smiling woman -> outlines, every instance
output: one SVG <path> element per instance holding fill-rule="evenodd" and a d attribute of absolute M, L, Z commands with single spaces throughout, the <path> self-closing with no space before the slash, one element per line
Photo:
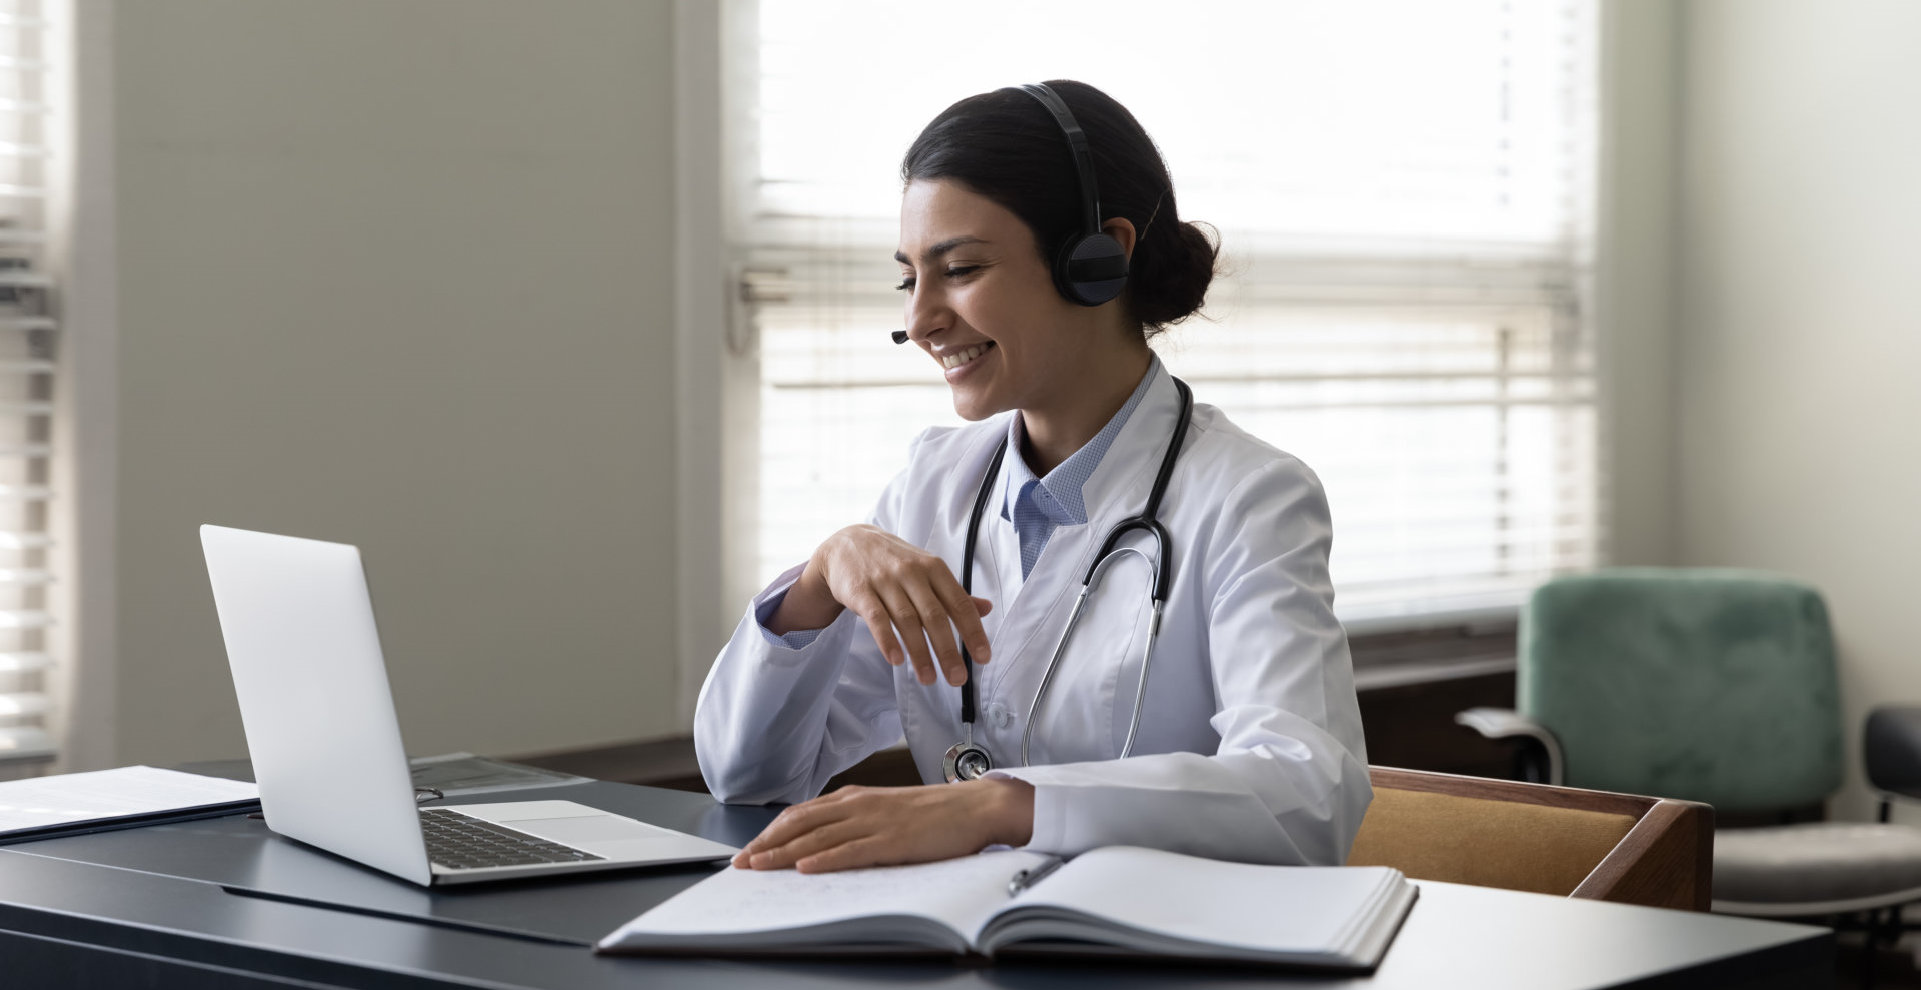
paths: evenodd
<path fill-rule="evenodd" d="M 1011 211 L 957 179 L 913 179 L 903 197 L 901 240 L 902 288 L 908 293 L 907 336 L 940 363 L 958 415 L 972 422 L 1009 409 L 1021 409 L 1035 473 L 1044 475 L 1092 438 L 1124 403 L 1148 369 L 1152 356 L 1137 325 L 1130 322 L 1120 306 L 1083 307 L 1064 299 L 1056 290 L 1033 228 Z M 1118 217 L 1105 228 L 1127 250 L 1135 241 L 1134 227 Z"/>
<path fill-rule="evenodd" d="M 1003 842 L 1066 855 L 1104 844 L 1133 844 L 1253 862 L 1340 864 L 1371 796 L 1349 657 L 1326 569 L 1332 529 L 1320 483 L 1305 465 L 1242 431 L 1166 372 L 1145 342 L 1151 334 L 1198 311 L 1213 273 L 1216 245 L 1180 216 L 1172 184 L 1155 145 L 1127 110 L 1090 85 L 1062 81 L 963 99 L 936 118 L 907 151 L 897 253 L 906 301 L 906 336 L 934 360 L 967 427 L 926 431 L 866 522 L 839 530 L 757 596 L 704 684 L 694 725 L 702 772 L 715 795 L 729 802 L 797 802 L 741 853 L 738 866 L 824 870 L 945 858 Z M 905 735 L 926 786 L 819 792 L 831 776 Z"/>

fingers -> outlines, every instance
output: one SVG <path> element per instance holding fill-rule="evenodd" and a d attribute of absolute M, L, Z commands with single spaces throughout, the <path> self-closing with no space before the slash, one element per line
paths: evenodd
<path fill-rule="evenodd" d="M 953 635 L 954 617 L 946 605 L 927 584 L 909 578 L 894 586 L 882 586 L 869 602 L 856 610 L 868 623 L 870 631 L 889 663 L 897 666 L 910 660 L 918 683 L 928 685 L 935 683 L 938 670 L 949 684 L 957 686 L 965 682 L 966 670 Z M 963 607 L 963 614 L 976 611 L 970 601 Z M 978 614 L 968 616 L 979 629 Z M 984 645 L 986 636 L 982 633 L 977 638 Z"/>
<path fill-rule="evenodd" d="M 795 866 L 800 873 L 820 873 L 878 865 L 886 865 L 899 861 L 882 840 L 872 836 L 863 836 L 854 840 L 842 842 L 797 860 Z"/>
<path fill-rule="evenodd" d="M 796 869 L 807 874 L 910 861 L 914 858 L 902 851 L 900 841 L 887 841 L 887 830 L 899 831 L 900 823 L 888 809 L 901 803 L 905 789 L 887 789 L 877 792 L 851 787 L 788 809 L 732 859 L 733 867 L 760 870 Z"/>
<path fill-rule="evenodd" d="M 793 868 L 809 858 L 867 836 L 869 823 L 840 820 L 810 831 L 782 845 L 757 852 L 749 858 L 749 869 L 770 870 Z"/>
<path fill-rule="evenodd" d="M 792 867 L 801 859 L 848 840 L 861 831 L 850 820 L 853 809 L 845 799 L 861 792 L 857 787 L 845 789 L 786 809 L 732 859 L 732 866 L 766 870 Z"/>
<path fill-rule="evenodd" d="M 896 634 L 889 613 L 878 597 L 870 593 L 847 604 L 864 621 L 884 658 L 890 665 L 899 666 L 906 660 L 906 655 Z"/>
<path fill-rule="evenodd" d="M 923 581 L 908 585 L 907 590 L 918 613 L 931 619 L 925 625 L 925 634 L 940 667 L 950 685 L 959 686 L 966 681 L 967 669 L 955 638 L 954 616 L 949 612 L 949 605 L 937 596 L 933 587 Z M 972 612 L 971 606 L 964 611 Z"/>
<path fill-rule="evenodd" d="M 897 584 L 881 588 L 880 595 L 895 629 L 910 658 L 917 681 L 924 685 L 933 684 L 936 678 L 936 669 L 929 647 L 928 635 L 921 614 L 914 604 L 907 589 Z"/>
<path fill-rule="evenodd" d="M 1015 802 L 1017 782 L 984 780 L 965 783 L 893 788 L 848 787 L 785 810 L 733 860 L 736 867 L 770 870 L 791 867 L 807 873 L 947 859 L 976 852 L 990 843 L 1016 838 L 1031 831 L 1032 807 Z M 1021 815 L 1018 829 L 1000 819 Z"/>
<path fill-rule="evenodd" d="M 931 686 L 939 675 L 956 687 L 966 681 L 966 666 L 960 654 L 963 647 L 976 662 L 987 663 L 992 651 L 980 619 L 991 610 L 991 602 L 968 594 L 941 558 L 869 525 L 845 529 L 823 545 L 821 571 L 835 601 L 845 605 L 865 621 L 884 658 L 894 666 L 911 663 L 917 682 Z"/>
<path fill-rule="evenodd" d="M 780 847 L 815 829 L 838 819 L 831 809 L 832 794 L 786 808 L 755 837 L 734 856 L 731 863 L 738 867 L 751 866 L 754 856 Z"/>
<path fill-rule="evenodd" d="M 991 647 L 980 619 L 992 606 L 987 600 L 971 596 L 944 567 L 934 581 L 934 589 L 944 606 L 943 610 L 960 636 L 974 662 L 984 664 L 991 660 Z"/>

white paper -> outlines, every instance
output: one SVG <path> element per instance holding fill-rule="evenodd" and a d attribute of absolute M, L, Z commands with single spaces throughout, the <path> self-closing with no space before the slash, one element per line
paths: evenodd
<path fill-rule="evenodd" d="M 0 782 L 0 832 L 139 815 L 256 799 L 259 793 L 255 784 L 143 766 Z"/>
<path fill-rule="evenodd" d="M 1116 925 L 1192 943 L 1280 953 L 1345 955 L 1365 932 L 1386 895 L 1401 887 L 1401 874 L 1387 867 L 1279 867 L 1219 862 L 1157 850 L 1109 846 L 1080 856 L 1015 900 L 1018 906 L 1057 906 L 1092 914 Z"/>
<path fill-rule="evenodd" d="M 617 947 L 625 936 L 708 935 L 800 929 L 854 919 L 892 915 L 922 916 L 937 919 L 961 935 L 972 932 L 991 912 L 1008 903 L 1008 882 L 1020 871 L 1048 863 L 1051 857 L 1018 851 L 997 851 L 932 863 L 804 875 L 793 870 L 759 871 L 728 867 L 648 911 L 603 940 L 602 946 Z"/>

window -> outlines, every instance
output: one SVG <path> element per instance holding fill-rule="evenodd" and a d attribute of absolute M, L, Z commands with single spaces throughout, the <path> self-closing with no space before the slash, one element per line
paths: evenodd
<path fill-rule="evenodd" d="M 47 683 L 54 660 L 47 647 L 49 569 L 48 511 L 55 326 L 49 308 L 48 243 L 52 128 L 47 11 L 39 0 L 8 0 L 0 5 L 0 763 L 52 756 L 53 746 L 44 721 L 49 707 Z"/>
<path fill-rule="evenodd" d="M 902 318 L 893 262 L 900 156 L 925 121 L 955 99 L 1011 83 L 1067 76 L 1098 85 L 1130 108 L 1162 147 L 1180 194 L 1183 218 L 1212 222 L 1222 234 L 1226 267 L 1202 319 L 1177 327 L 1155 345 L 1171 369 L 1245 428 L 1307 461 L 1323 478 L 1334 514 L 1337 609 L 1353 629 L 1390 629 L 1511 611 L 1528 589 L 1552 573 L 1595 565 L 1603 553 L 1592 324 L 1584 308 L 1593 198 L 1595 17 L 1590 0 L 1541 2 L 1382 0 L 1336 4 L 1248 2 L 973 3 L 965 9 L 919 4 L 765 0 L 735 6 L 729 55 L 730 243 L 747 301 L 739 343 L 760 362 L 758 434 L 735 442 L 757 446 L 756 585 L 804 558 L 825 534 L 865 515 L 922 427 L 958 421 L 925 356 L 887 342 Z"/>

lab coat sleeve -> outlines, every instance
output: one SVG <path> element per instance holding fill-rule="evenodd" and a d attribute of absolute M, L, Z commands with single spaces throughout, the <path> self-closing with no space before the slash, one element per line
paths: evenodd
<path fill-rule="evenodd" d="M 704 780 L 715 797 L 725 803 L 799 802 L 817 796 L 832 776 L 902 736 L 890 670 L 861 620 L 846 610 L 803 647 L 795 648 L 767 635 L 757 614 L 759 607 L 787 591 L 802 570 L 798 565 L 779 578 L 750 605 L 710 672 L 697 703 L 694 730 L 697 757 Z"/>
<path fill-rule="evenodd" d="M 892 669 L 883 657 L 863 620 L 846 610 L 813 638 L 774 636 L 761 619 L 798 578 L 804 564 L 781 575 L 751 603 L 708 674 L 695 708 L 694 733 L 697 759 L 710 793 L 724 803 L 751 804 L 804 801 L 816 797 L 834 775 L 902 737 Z M 868 521 L 893 532 L 912 468 L 895 477 Z"/>
<path fill-rule="evenodd" d="M 1332 529 L 1320 482 L 1299 462 L 1284 458 L 1253 473 L 1230 493 L 1200 552 L 1188 557 L 1210 605 L 1206 637 L 1219 709 L 1210 723 L 1221 739 L 1215 754 L 1164 753 L 1119 760 L 1012 769 L 992 774 L 1023 779 L 1035 787 L 1034 831 L 1028 848 L 1067 856 L 1110 844 L 1141 845 L 1225 860 L 1280 864 L 1340 865 L 1372 797 L 1345 633 L 1333 613 L 1327 565 Z"/>

